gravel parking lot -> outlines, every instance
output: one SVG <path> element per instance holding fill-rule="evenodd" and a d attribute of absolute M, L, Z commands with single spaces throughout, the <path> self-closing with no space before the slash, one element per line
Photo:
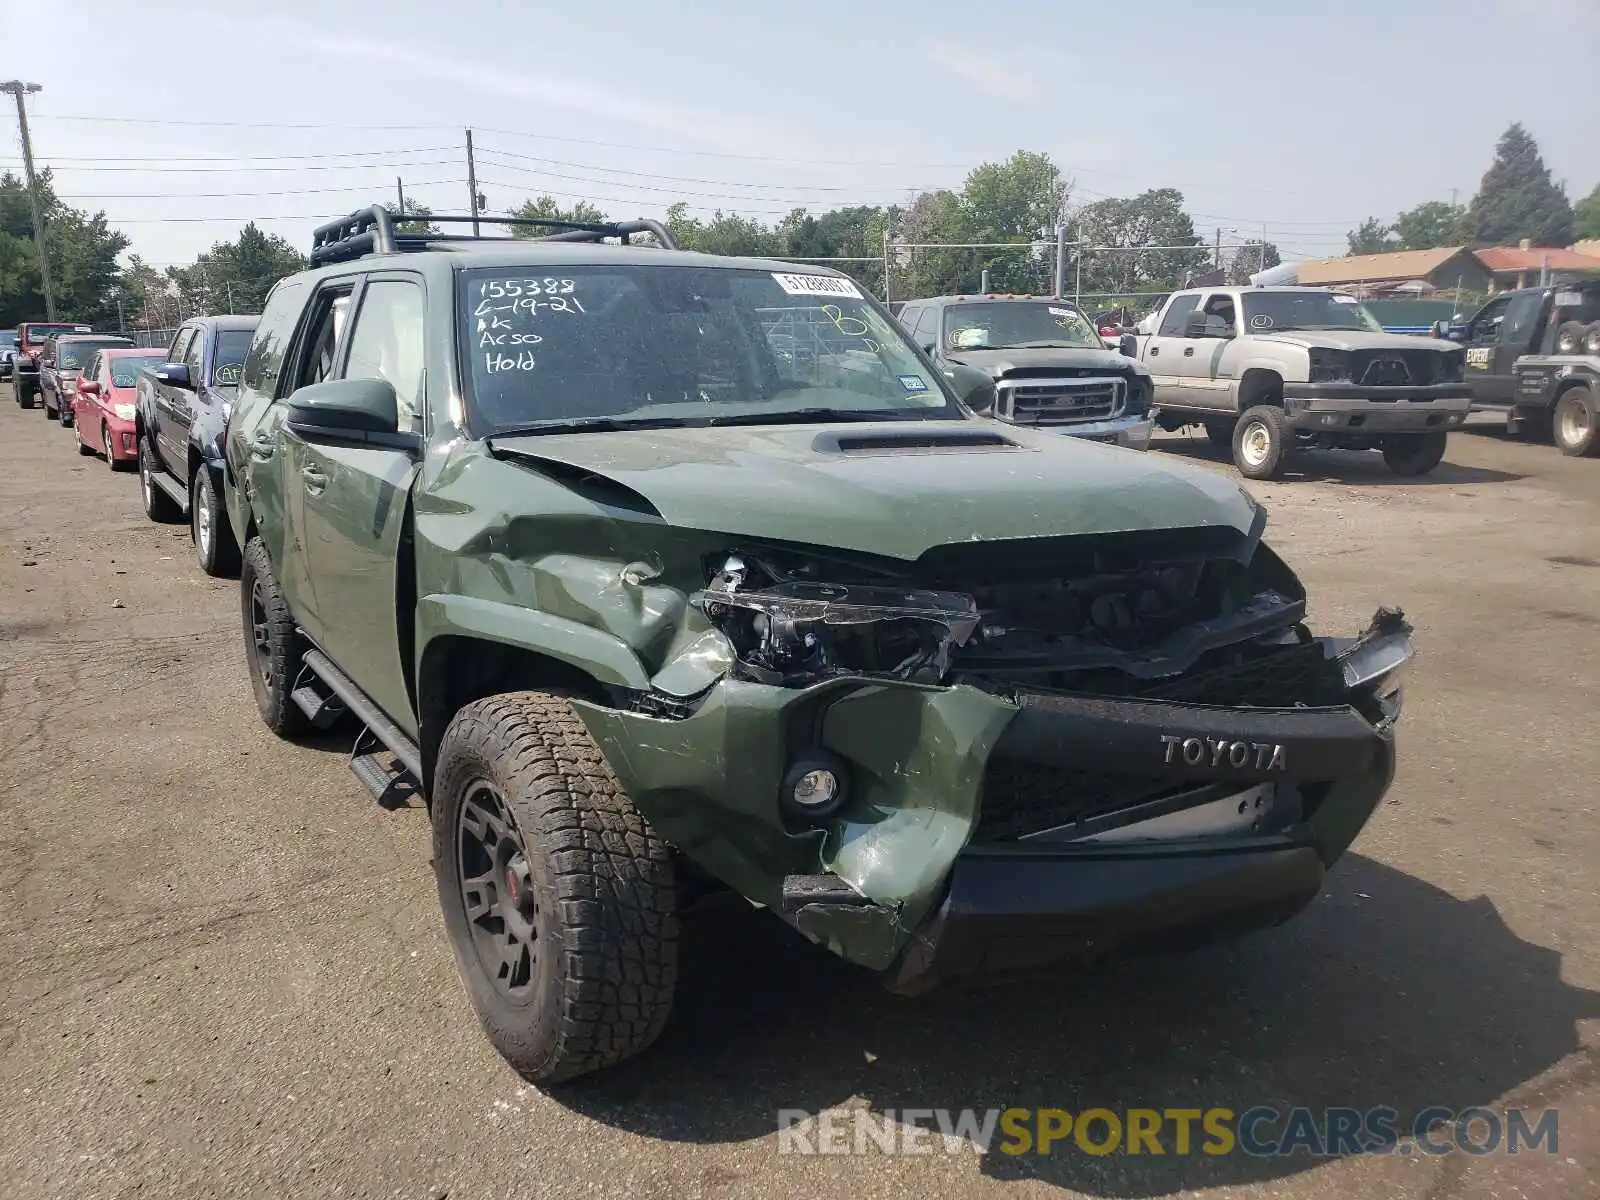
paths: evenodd
<path fill-rule="evenodd" d="M 1399 780 L 1323 896 L 1293 924 L 1208 953 L 1117 963 L 1045 986 L 901 1001 L 755 911 L 709 914 L 690 925 L 680 1004 L 661 1044 L 619 1071 L 546 1094 L 525 1085 L 489 1050 L 462 993 L 438 915 L 423 811 L 379 809 L 345 768 L 341 745 L 290 746 L 260 726 L 244 672 L 235 586 L 200 574 L 184 528 L 149 524 L 132 478 L 75 454 L 71 435 L 16 407 L 0 387 L 0 813 L 0 1194 L 19 1197 L 214 1196 L 478 1197 L 619 1194 L 635 1197 L 959 1196 L 1600 1197 L 1600 466 L 1482 430 L 1453 435 L 1446 464 L 1426 480 L 1396 480 L 1375 455 L 1312 455 L 1285 481 L 1252 487 L 1273 511 L 1272 540 L 1307 580 L 1319 629 L 1353 634 L 1381 601 L 1405 607 L 1422 647 L 1408 696 Z M 777 1153 L 777 1109 L 1255 1106 L 1560 1106 L 1557 1154 L 1330 1159 L 1056 1154 L 803 1157 Z M 1202 440 L 1177 436 L 1158 445 L 1227 473 Z"/>

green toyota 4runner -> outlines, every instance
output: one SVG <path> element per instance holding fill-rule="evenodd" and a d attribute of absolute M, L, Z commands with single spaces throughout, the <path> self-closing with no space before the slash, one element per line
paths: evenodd
<path fill-rule="evenodd" d="M 850 278 L 816 267 L 681 253 L 655 222 L 569 226 L 530 241 L 403 233 L 377 208 L 318 230 L 311 270 L 280 282 L 264 308 L 227 433 L 226 504 L 244 555 L 240 598 L 250 675 L 263 719 L 280 735 L 349 723 L 354 771 L 380 799 L 418 790 L 430 805 L 440 902 L 465 986 L 495 1047 L 532 1080 L 556 1081 L 617 1063 L 656 1038 L 673 1002 L 680 911 L 707 888 L 730 889 L 905 993 L 957 978 L 1033 971 L 1075 958 L 1275 923 L 1305 906 L 1390 784 L 1410 627 L 1387 608 L 1355 639 L 1313 638 L 1298 578 L 1262 541 L 1265 512 L 1222 475 L 978 417 L 963 401 L 990 386 L 979 372 L 947 378 Z"/>

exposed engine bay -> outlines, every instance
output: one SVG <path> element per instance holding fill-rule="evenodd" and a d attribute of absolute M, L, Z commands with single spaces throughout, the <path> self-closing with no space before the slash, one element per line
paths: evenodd
<path fill-rule="evenodd" d="M 916 682 L 967 682 L 1002 692 L 1018 685 L 1119 692 L 1182 674 L 1223 648 L 1254 642 L 1259 651 L 1303 643 L 1304 592 L 1290 570 L 1256 539 L 1211 529 L 1166 531 L 1158 540 L 1141 534 L 940 547 L 905 572 L 808 556 L 792 549 L 739 549 L 715 565 L 710 583 L 694 600 L 735 648 L 737 676 L 759 682 L 797 685 L 833 676 L 881 675 Z"/>

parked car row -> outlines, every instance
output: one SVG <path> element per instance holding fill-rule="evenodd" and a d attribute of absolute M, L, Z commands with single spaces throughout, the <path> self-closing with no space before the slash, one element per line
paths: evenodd
<path fill-rule="evenodd" d="M 238 570 L 239 550 L 223 511 L 221 464 L 224 426 L 257 318 L 250 316 L 196 318 L 182 325 L 166 350 L 139 348 L 127 337 L 96 333 L 82 324 L 24 323 L 17 331 L 18 359 L 11 379 L 17 405 L 31 409 L 37 396 L 47 417 L 72 428 L 79 454 L 101 456 L 112 471 L 138 466 L 144 513 L 159 523 L 189 520 L 199 564 L 210 575 L 230 575 Z"/>

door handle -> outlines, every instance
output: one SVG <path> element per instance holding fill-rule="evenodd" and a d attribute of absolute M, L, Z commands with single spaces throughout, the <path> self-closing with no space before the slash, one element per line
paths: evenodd
<path fill-rule="evenodd" d="M 1185 357 L 1192 357 L 1194 353 L 1194 347 L 1185 347 L 1184 352 L 1183 351 Z"/>
<path fill-rule="evenodd" d="M 301 474 L 307 493 L 313 496 L 318 496 L 325 490 L 328 480 L 327 475 L 313 467 L 307 466 L 302 468 Z"/>
<path fill-rule="evenodd" d="M 1149 356 L 1154 357 L 1160 355 L 1160 348 L 1157 346 L 1151 346 L 1148 351 Z"/>

